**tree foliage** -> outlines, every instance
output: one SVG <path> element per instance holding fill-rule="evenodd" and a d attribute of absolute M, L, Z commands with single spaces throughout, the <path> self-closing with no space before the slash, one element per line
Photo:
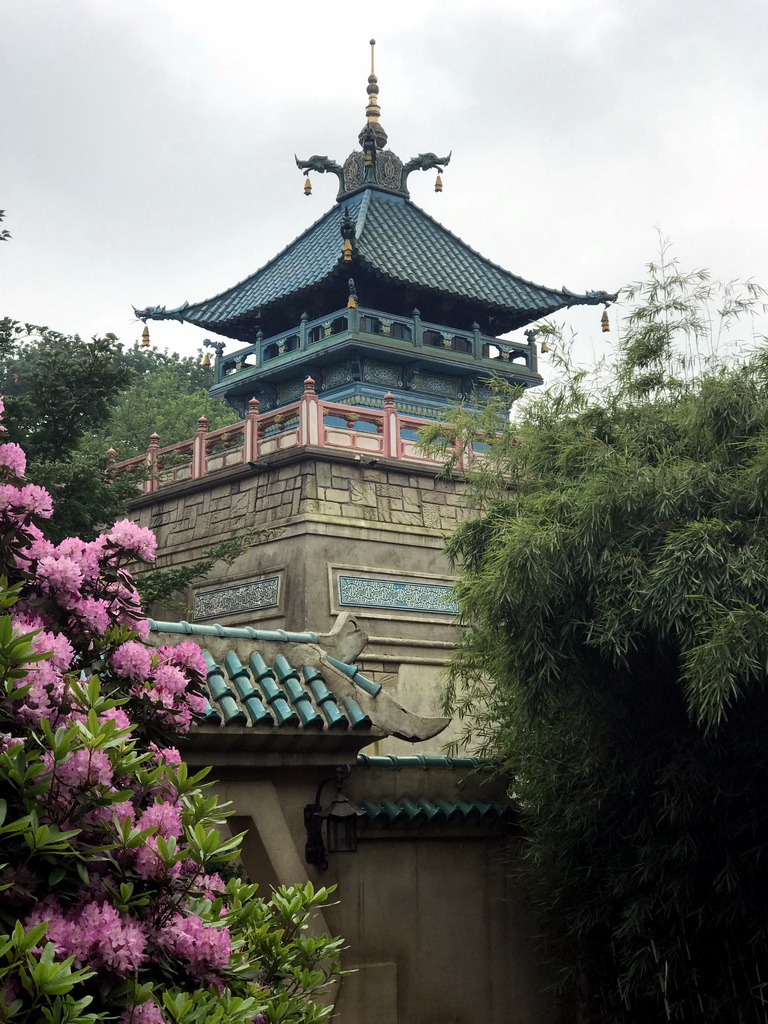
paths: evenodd
<path fill-rule="evenodd" d="M 520 868 L 543 927 L 544 947 L 573 1020 L 600 1024 L 675 1020 L 766 1022 L 768 783 L 765 737 L 768 724 L 768 359 L 765 348 L 734 358 L 734 325 L 762 307 L 761 291 L 750 285 L 718 289 L 703 271 L 685 275 L 665 249 L 646 280 L 628 291 L 634 302 L 615 363 L 592 376 L 562 363 L 559 381 L 515 406 L 513 420 L 499 426 L 499 413 L 520 397 L 499 385 L 499 404 L 483 415 L 460 417 L 455 430 L 436 427 L 430 440 L 446 453 L 480 442 L 485 454 L 472 476 L 477 516 L 458 527 L 447 549 L 461 573 L 457 588 L 465 631 L 451 673 L 449 705 L 467 720 L 467 739 L 512 774 L 525 828 Z"/>
<path fill-rule="evenodd" d="M 206 390 L 212 381 L 211 371 L 197 359 L 121 344 L 113 333 L 87 340 L 7 319 L 0 320 L 0 393 L 4 394 L 9 414 L 9 439 L 24 445 L 28 457 L 27 477 L 56 495 L 56 507 L 49 531 L 59 539 L 72 535 L 92 539 L 104 525 L 125 513 L 127 501 L 136 493 L 136 478 L 109 475 L 107 449 L 114 448 L 119 459 L 145 452 L 152 432 L 160 432 L 163 445 L 183 440 L 194 434 L 199 416 L 208 416 L 211 430 L 233 421 L 235 414 L 223 401 L 209 398 Z"/>
<path fill-rule="evenodd" d="M 240 840 L 219 833 L 227 813 L 203 782 L 206 771 L 193 775 L 171 744 L 206 706 L 202 688 L 206 667 L 199 647 L 188 642 L 152 649 L 141 642 L 148 630 L 126 560 L 153 558 L 154 535 L 125 519 L 91 542 L 68 537 L 55 545 L 42 531 L 52 512 L 52 498 L 43 488 L 26 480 L 24 452 L 14 441 L 0 444 L 0 941 L 0 1020 L 29 1024 L 90 1024 L 113 1020 L 125 1024 L 246 1024 L 317 1024 L 331 1012 L 319 1000 L 337 973 L 340 939 L 306 936 L 307 921 L 330 893 L 308 885 L 279 889 L 266 901 L 231 868 Z"/>

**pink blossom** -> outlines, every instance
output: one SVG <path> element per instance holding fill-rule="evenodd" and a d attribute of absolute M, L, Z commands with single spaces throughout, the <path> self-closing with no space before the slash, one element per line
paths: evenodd
<path fill-rule="evenodd" d="M 86 964 L 91 967 L 109 966 L 123 972 L 136 970 L 145 958 L 146 938 L 140 925 L 129 915 L 122 915 L 113 907 L 106 902 L 90 901 L 65 913 L 56 901 L 50 901 L 35 908 L 24 923 L 27 929 L 46 920 L 49 926 L 44 940 L 53 942 L 58 957 L 75 956 L 75 966 L 80 967 Z"/>
<path fill-rule="evenodd" d="M 199 881 L 199 890 L 204 897 L 211 900 L 215 899 L 224 892 L 225 886 L 224 882 L 217 873 L 207 875 L 203 875 Z"/>
<path fill-rule="evenodd" d="M 168 866 L 165 860 L 158 851 L 157 839 L 154 835 L 148 837 L 136 852 L 134 860 L 134 867 L 138 875 L 146 880 L 178 877 L 182 871 L 182 865 L 180 861 Z"/>
<path fill-rule="evenodd" d="M 26 457 L 22 448 L 17 444 L 11 442 L 9 443 L 0 444 L 0 468 L 5 467 L 18 477 L 23 477 L 26 469 Z"/>
<path fill-rule="evenodd" d="M 110 617 L 107 602 L 101 599 L 86 597 L 73 600 L 70 604 L 71 609 L 93 633 L 103 634 L 110 625 Z"/>
<path fill-rule="evenodd" d="M 128 716 L 122 708 L 117 707 L 113 707 L 102 712 L 100 718 L 113 720 L 119 730 L 128 732 L 132 729 L 132 725 Z"/>
<path fill-rule="evenodd" d="M 57 781 L 62 785 L 72 789 L 92 788 L 96 786 L 111 786 L 113 779 L 112 767 L 106 751 L 83 748 L 77 750 L 64 761 L 54 763 L 53 753 L 49 751 L 43 754 L 43 762 L 50 771 L 55 771 Z"/>
<path fill-rule="evenodd" d="M 172 764 L 182 764 L 182 759 L 180 753 L 176 747 L 170 747 L 160 748 L 154 743 L 149 743 L 150 750 L 156 755 L 157 763 Z"/>
<path fill-rule="evenodd" d="M 41 618 L 29 615 L 14 616 L 14 623 L 19 632 L 31 632 L 35 630 L 41 630 L 32 642 L 32 647 L 39 652 L 46 652 L 51 654 L 50 663 L 54 668 L 63 671 L 71 667 L 74 657 L 74 650 L 71 643 L 65 635 L 59 633 L 55 634 L 45 629 Z"/>
<path fill-rule="evenodd" d="M 68 557 L 77 564 L 81 571 L 85 580 L 94 580 L 98 578 L 101 566 L 100 561 L 104 554 L 105 540 L 86 542 L 74 537 L 63 540 L 56 548 L 56 555 Z"/>
<path fill-rule="evenodd" d="M 30 523 L 25 526 L 25 532 L 32 537 L 32 543 L 21 552 L 24 558 L 28 560 L 40 558 L 47 555 L 53 555 L 56 551 L 56 546 L 45 538 L 41 530 L 34 523 Z"/>
<path fill-rule="evenodd" d="M 15 737 L 10 734 L 0 732 L 0 753 L 3 753 L 11 749 L 16 746 L 23 746 L 25 742 L 24 738 Z"/>
<path fill-rule="evenodd" d="M 11 484 L 0 484 L 0 512 L 4 512 L 19 506 L 20 500 L 20 493 L 18 488 Z"/>
<path fill-rule="evenodd" d="M 189 641 L 183 641 L 176 645 L 163 645 L 157 648 L 158 654 L 162 655 L 166 661 L 192 671 L 204 678 L 207 678 L 208 667 L 200 647 L 196 643 Z"/>
<path fill-rule="evenodd" d="M 145 646 L 140 643 L 130 640 L 118 647 L 110 656 L 111 667 L 118 674 L 137 681 L 143 681 L 147 679 L 150 673 L 152 664 L 152 654 Z"/>
<path fill-rule="evenodd" d="M 162 664 L 154 667 L 151 673 L 151 679 L 156 688 L 167 692 L 172 695 L 177 695 L 182 694 L 186 691 L 189 682 L 187 678 L 180 669 L 172 665 L 166 664 Z"/>
<path fill-rule="evenodd" d="M 141 1004 L 132 1004 L 128 1006 L 119 1019 L 119 1024 L 164 1024 L 164 1018 L 158 1006 L 151 999 Z"/>
<path fill-rule="evenodd" d="M 222 968 L 228 964 L 231 952 L 231 939 L 227 928 L 213 925 L 206 925 L 201 918 L 193 914 L 185 917 L 177 913 L 170 922 L 161 928 L 157 934 L 157 941 L 171 953 L 189 962 L 190 972 L 199 976 L 206 975 L 210 968 Z"/>
<path fill-rule="evenodd" d="M 62 676 L 50 661 L 40 661 L 29 667 L 26 677 L 20 681 L 19 686 L 30 685 L 30 689 L 25 696 L 16 706 L 15 710 L 19 721 L 30 724 L 37 724 L 43 717 L 54 718 L 64 695 L 65 688 Z"/>
<path fill-rule="evenodd" d="M 71 559 L 65 556 L 46 556 L 39 559 L 37 566 L 38 575 L 46 589 L 59 594 L 76 594 L 82 582 L 82 572 L 78 565 Z"/>
<path fill-rule="evenodd" d="M 51 495 L 42 487 L 32 484 L 27 484 L 18 491 L 19 496 L 18 507 L 21 507 L 24 511 L 35 514 L 43 518 L 49 518 L 53 511 Z"/>
<path fill-rule="evenodd" d="M 115 523 L 107 538 L 111 543 L 135 555 L 146 562 L 154 560 L 157 541 L 153 532 L 147 528 L 141 527 L 131 520 L 125 519 Z"/>
<path fill-rule="evenodd" d="M 154 827 L 158 829 L 157 834 L 167 839 L 171 837 L 179 838 L 182 830 L 181 820 L 179 810 L 171 804 L 163 801 L 154 803 L 143 812 L 138 822 L 138 827 L 142 830 Z"/>

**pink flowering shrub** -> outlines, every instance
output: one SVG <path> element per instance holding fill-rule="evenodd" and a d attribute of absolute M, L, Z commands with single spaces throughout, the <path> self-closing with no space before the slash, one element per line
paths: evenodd
<path fill-rule="evenodd" d="M 253 887 L 233 876 L 225 883 L 217 871 L 238 855 L 238 840 L 223 840 L 216 829 L 224 817 L 215 799 L 203 793 L 202 776 L 190 776 L 170 737 L 187 732 L 207 704 L 203 688 L 207 668 L 199 648 L 189 641 L 152 650 L 142 642 L 149 630 L 126 561 L 154 558 L 155 536 L 126 519 L 90 543 L 71 537 L 56 545 L 46 539 L 43 526 L 53 507 L 46 491 L 24 481 L 25 455 L 17 445 L 3 444 L 0 453 L 0 1021 L 88 1024 L 107 1019 L 126 1024 L 201 1024 L 205 1020 L 319 1022 L 330 1011 L 312 999 L 334 973 L 340 940 L 303 938 L 301 928 L 328 891 L 299 886 L 261 901 Z"/>

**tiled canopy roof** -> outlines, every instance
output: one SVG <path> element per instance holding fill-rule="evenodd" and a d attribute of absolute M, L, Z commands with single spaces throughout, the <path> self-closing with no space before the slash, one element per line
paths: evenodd
<path fill-rule="evenodd" d="M 504 313 L 530 311 L 536 318 L 574 304 L 597 304 L 616 297 L 603 292 L 572 293 L 568 290 L 542 287 L 514 275 L 486 259 L 409 200 L 374 188 L 366 188 L 350 197 L 344 205 L 336 205 L 259 271 L 231 288 L 210 299 L 169 309 L 155 306 L 135 311 L 141 319 L 176 319 L 212 329 L 320 283 L 340 266 L 342 251 L 341 222 L 347 212 L 355 225 L 353 261 L 344 265 L 345 274 L 354 276 L 356 266 L 363 266 L 386 280 L 472 301 L 489 310 Z"/>
<path fill-rule="evenodd" d="M 449 719 L 420 717 L 407 711 L 384 692 L 381 684 L 366 677 L 357 666 L 337 660 L 319 646 L 317 634 L 193 624 L 186 622 L 159 622 L 150 619 L 150 643 L 176 643 L 190 635 L 201 645 L 208 667 L 207 686 L 208 710 L 203 724 L 197 730 L 226 727 L 226 732 L 260 737 L 261 746 L 268 747 L 272 741 L 283 747 L 290 736 L 293 746 L 342 745 L 357 749 L 382 737 L 393 736 L 412 741 L 427 739 L 443 731 Z"/>

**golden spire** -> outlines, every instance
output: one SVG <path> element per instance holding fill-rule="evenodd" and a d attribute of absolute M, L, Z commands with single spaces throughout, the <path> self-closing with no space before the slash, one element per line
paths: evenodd
<path fill-rule="evenodd" d="M 375 39 L 370 39 L 371 51 L 371 71 L 369 76 L 367 89 L 368 101 L 366 108 L 366 125 L 361 133 L 360 140 L 363 145 L 363 135 L 372 133 L 375 139 L 377 149 L 383 149 L 387 144 L 387 134 L 379 122 L 381 111 L 378 102 L 379 87 L 374 65 L 375 49 Z"/>

